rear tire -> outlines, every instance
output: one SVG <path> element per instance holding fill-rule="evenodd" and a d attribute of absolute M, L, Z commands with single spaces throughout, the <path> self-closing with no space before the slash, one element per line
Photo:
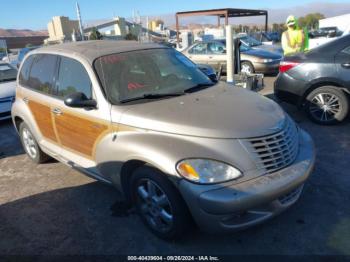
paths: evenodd
<path fill-rule="evenodd" d="M 313 122 L 323 125 L 333 125 L 338 124 L 344 120 L 348 114 L 349 108 L 349 101 L 346 95 L 342 90 L 337 87 L 331 86 L 324 86 L 318 88 L 314 90 L 307 96 L 305 109 L 308 116 Z"/>
<path fill-rule="evenodd" d="M 149 166 L 142 166 L 136 170 L 133 174 L 131 182 L 131 192 L 133 201 L 140 216 L 145 225 L 158 237 L 167 240 L 177 239 L 187 233 L 192 223 L 191 217 L 187 207 L 179 192 L 163 173 Z"/>
<path fill-rule="evenodd" d="M 19 127 L 19 133 L 21 142 L 24 149 L 28 157 L 34 162 L 38 164 L 44 163 L 50 159 L 50 157 L 42 151 L 37 142 L 34 136 L 28 126 L 23 122 L 22 122 Z"/>

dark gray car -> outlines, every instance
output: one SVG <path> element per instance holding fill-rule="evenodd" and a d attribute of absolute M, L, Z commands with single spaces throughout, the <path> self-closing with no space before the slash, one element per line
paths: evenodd
<path fill-rule="evenodd" d="M 348 35 L 318 47 L 304 54 L 298 54 L 293 56 L 285 57 L 281 63 L 279 75 L 275 83 L 275 94 L 279 99 L 296 105 L 305 109 L 310 119 L 317 123 L 327 125 L 339 123 L 345 119 L 348 113 L 349 109 L 350 79 L 350 35 Z"/>

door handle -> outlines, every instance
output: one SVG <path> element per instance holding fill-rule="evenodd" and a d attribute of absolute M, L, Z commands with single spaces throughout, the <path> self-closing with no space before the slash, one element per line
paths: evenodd
<path fill-rule="evenodd" d="M 22 100 L 24 101 L 24 103 L 28 104 L 29 103 L 29 99 L 26 97 L 25 96 Z"/>
<path fill-rule="evenodd" d="M 53 114 L 58 115 L 62 115 L 63 114 L 61 110 L 58 108 L 54 108 L 52 111 Z"/>
<path fill-rule="evenodd" d="M 350 68 L 350 62 L 346 63 L 344 63 L 343 62 L 342 67 L 346 68 Z"/>
<path fill-rule="evenodd" d="M 210 56 L 207 58 L 211 59 L 214 57 Z"/>

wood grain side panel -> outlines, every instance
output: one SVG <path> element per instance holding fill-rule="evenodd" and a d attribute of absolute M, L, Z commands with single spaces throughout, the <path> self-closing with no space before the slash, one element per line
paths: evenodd
<path fill-rule="evenodd" d="M 61 144 L 65 147 L 73 150 L 87 156 L 92 157 L 95 143 L 96 143 L 101 135 L 108 129 L 108 125 L 103 124 L 86 119 L 64 112 L 62 115 L 56 116 L 55 120 L 56 128 Z"/>
<path fill-rule="evenodd" d="M 53 126 L 53 123 L 51 115 L 51 109 L 48 105 L 44 105 L 35 101 L 30 100 L 28 104 L 29 107 L 41 132 L 44 137 L 49 139 L 55 142 L 57 142 L 57 140 Z"/>

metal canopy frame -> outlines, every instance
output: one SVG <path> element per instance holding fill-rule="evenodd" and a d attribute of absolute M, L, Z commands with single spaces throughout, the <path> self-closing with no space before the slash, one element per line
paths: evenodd
<path fill-rule="evenodd" d="M 179 44 L 179 18 L 181 17 L 196 16 L 217 16 L 218 22 L 217 21 L 218 26 L 220 26 L 221 18 L 225 18 L 225 25 L 228 25 L 228 19 L 231 17 L 238 17 L 261 16 L 265 16 L 265 31 L 269 30 L 268 29 L 268 11 L 264 10 L 239 9 L 231 8 L 225 8 L 223 9 L 219 9 L 201 10 L 193 11 L 177 12 L 176 15 L 176 25 L 177 41 Z"/>

